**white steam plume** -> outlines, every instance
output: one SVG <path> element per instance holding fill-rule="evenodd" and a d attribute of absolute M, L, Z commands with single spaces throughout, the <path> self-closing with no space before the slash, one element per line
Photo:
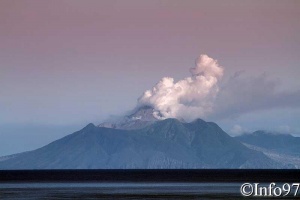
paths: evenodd
<path fill-rule="evenodd" d="M 218 82 L 223 75 L 223 69 L 217 62 L 217 61 L 205 55 L 200 55 L 196 62 L 196 66 L 190 69 L 192 76 L 176 82 L 170 77 L 165 77 L 150 90 L 145 91 L 143 95 L 138 100 L 138 106 L 152 106 L 156 111 L 156 117 L 161 119 L 168 118 L 177 118 L 189 121 L 206 115 L 212 112 L 214 99 L 219 90 L 218 87 Z"/>

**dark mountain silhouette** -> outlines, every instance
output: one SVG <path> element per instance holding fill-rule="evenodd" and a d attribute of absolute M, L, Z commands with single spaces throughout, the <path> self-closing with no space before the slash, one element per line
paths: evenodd
<path fill-rule="evenodd" d="M 98 127 L 90 124 L 81 130 L 76 132 L 36 150 L 16 155 L 0 161 L 0 169 L 136 169 L 140 168 L 147 169 L 154 169 L 161 168 L 165 169 L 182 168 L 190 169 L 191 168 L 283 168 L 287 166 L 274 161 L 266 156 L 262 153 L 248 148 L 235 139 L 226 134 L 217 124 L 198 119 L 190 123 L 185 123 L 175 119 L 167 119 L 154 122 L 144 128 L 131 130 L 124 130 L 112 128 Z"/>

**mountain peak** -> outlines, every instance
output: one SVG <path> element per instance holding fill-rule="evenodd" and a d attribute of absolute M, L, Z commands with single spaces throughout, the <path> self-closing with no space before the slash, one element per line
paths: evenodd
<path fill-rule="evenodd" d="M 190 123 L 200 124 L 207 123 L 205 121 L 199 118 L 196 119 Z"/>
<path fill-rule="evenodd" d="M 82 130 L 90 130 L 96 127 L 93 123 L 89 123 L 89 124 L 85 126 Z"/>
<path fill-rule="evenodd" d="M 199 118 L 198 118 L 193 121 L 187 124 L 189 124 L 189 126 L 195 127 L 199 127 L 197 128 L 202 127 L 203 127 L 207 126 L 207 122 Z"/>
<path fill-rule="evenodd" d="M 143 128 L 157 121 L 159 121 L 162 116 L 159 111 L 156 111 L 153 107 L 149 106 L 141 106 L 143 107 L 138 107 L 131 112 L 130 114 L 120 118 L 117 120 L 107 121 L 99 124 L 98 127 L 102 127 L 120 129 L 130 130 Z"/>

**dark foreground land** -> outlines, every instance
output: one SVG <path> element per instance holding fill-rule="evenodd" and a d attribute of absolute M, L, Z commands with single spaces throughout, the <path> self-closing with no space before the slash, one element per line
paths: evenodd
<path fill-rule="evenodd" d="M 206 169 L 204 170 L 4 170 L 0 171 L 0 182 L 245 182 L 249 181 L 254 182 L 300 182 L 300 170 L 256 170 L 246 169 L 248 170 L 240 169 Z"/>

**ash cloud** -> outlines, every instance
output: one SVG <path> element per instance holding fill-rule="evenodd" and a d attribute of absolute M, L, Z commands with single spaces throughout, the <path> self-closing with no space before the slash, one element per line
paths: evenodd
<path fill-rule="evenodd" d="M 300 107 L 300 90 L 296 91 L 279 91 L 280 81 L 277 79 L 271 79 L 264 73 L 255 77 L 246 77 L 244 71 L 237 72 L 225 81 L 221 81 L 224 70 L 222 66 L 220 66 L 216 60 L 206 55 L 200 55 L 196 62 L 196 66 L 190 69 L 191 76 L 175 82 L 173 78 L 169 77 L 162 78 L 152 89 L 145 91 L 143 95 L 139 98 L 137 107 L 150 106 L 154 108 L 154 116 L 159 119 L 172 118 L 182 119 L 189 121 L 199 118 L 214 120 L 237 117 L 243 114 L 260 110 L 265 110 L 274 108 L 295 107 Z"/>
<path fill-rule="evenodd" d="M 174 83 L 174 79 L 170 77 L 165 77 L 150 90 L 145 91 L 143 95 L 138 100 L 138 106 L 146 105 L 151 106 L 156 110 L 157 110 L 156 117 L 161 119 L 168 118 L 177 118 L 189 121 L 196 118 L 204 117 L 213 111 L 214 101 L 219 90 L 218 83 L 223 75 L 223 68 L 218 64 L 217 60 L 215 60 L 206 55 L 200 55 L 196 62 L 196 66 L 190 69 L 191 76 Z"/>

